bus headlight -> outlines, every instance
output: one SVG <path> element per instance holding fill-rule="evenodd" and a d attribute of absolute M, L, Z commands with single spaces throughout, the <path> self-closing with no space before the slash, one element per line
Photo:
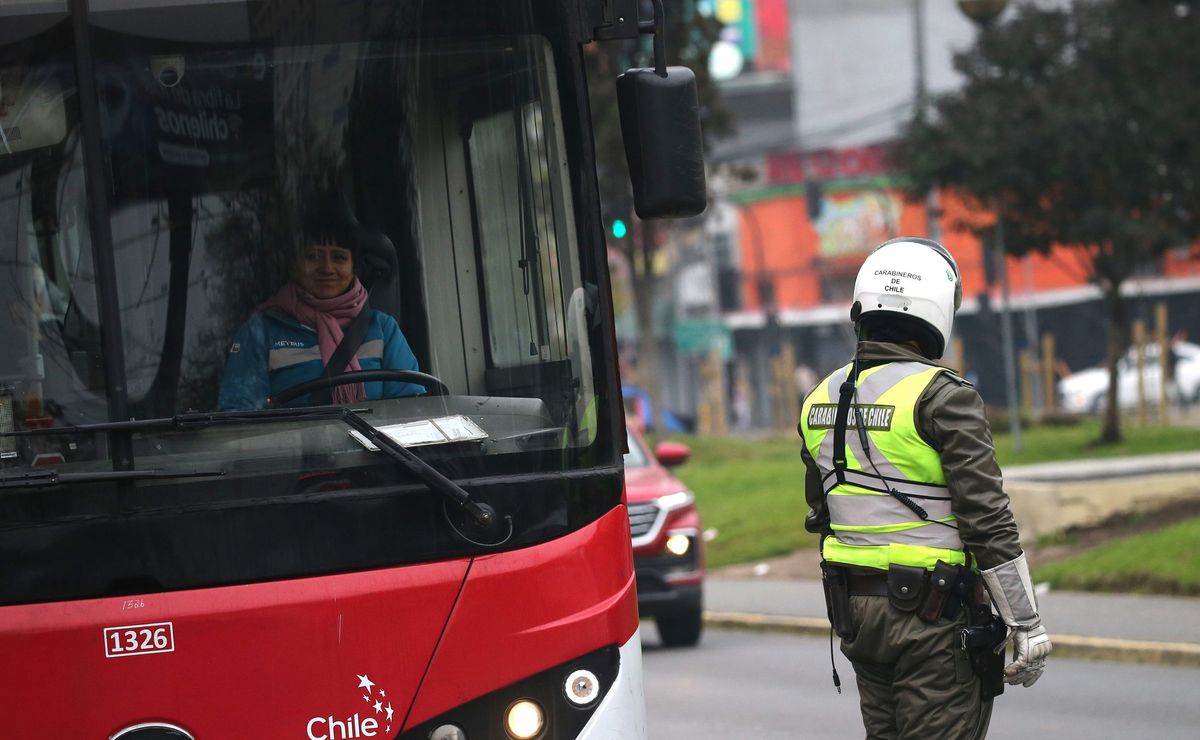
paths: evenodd
<path fill-rule="evenodd" d="M 567 677 L 564 688 L 565 694 L 568 700 L 577 706 L 585 706 L 595 700 L 601 691 L 599 681 L 595 674 L 585 669 L 581 669 L 573 672 Z"/>
<path fill-rule="evenodd" d="M 430 740 L 466 740 L 467 737 L 464 731 L 456 725 L 450 724 L 444 724 L 434 729 L 429 736 Z"/>
<path fill-rule="evenodd" d="M 531 740 L 539 736 L 545 725 L 545 717 L 543 709 L 534 701 L 527 699 L 521 699 L 511 705 L 505 713 L 505 726 L 508 733 L 515 740 Z"/>
<path fill-rule="evenodd" d="M 689 536 L 682 534 L 675 534 L 668 538 L 666 545 L 666 549 L 675 556 L 684 556 L 690 548 L 691 541 Z"/>

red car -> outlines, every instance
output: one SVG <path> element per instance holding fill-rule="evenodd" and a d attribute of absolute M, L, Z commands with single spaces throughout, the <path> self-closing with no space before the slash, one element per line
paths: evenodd
<path fill-rule="evenodd" d="M 687 462 L 691 451 L 686 445 L 670 442 L 659 442 L 652 456 L 639 431 L 630 426 L 628 437 L 629 452 L 624 456 L 626 493 L 630 519 L 639 608 L 642 617 L 654 617 L 662 643 L 667 646 L 689 646 L 698 643 L 702 630 L 702 600 L 704 565 L 701 524 L 692 492 L 667 469 Z"/>

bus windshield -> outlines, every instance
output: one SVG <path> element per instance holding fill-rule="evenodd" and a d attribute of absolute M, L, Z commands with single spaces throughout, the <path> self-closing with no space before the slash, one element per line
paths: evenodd
<path fill-rule="evenodd" d="M 585 421 L 595 393 L 588 325 L 597 307 L 581 265 L 557 95 L 556 69 L 547 37 L 525 35 L 416 41 L 403 35 L 405 4 L 217 4 L 224 15 L 241 14 L 242 24 L 209 24 L 220 32 L 162 21 L 170 6 L 95 0 L 91 20 L 108 202 L 104 251 L 90 226 L 70 23 L 53 24 L 0 46 L 0 90 L 5 136 L 0 142 L 0 277 L 10 298 L 0 327 L 7 350 L 0 360 L 6 424 L 15 430 L 110 421 L 117 400 L 129 418 L 334 402 L 358 403 L 378 426 L 431 421 L 399 429 L 415 441 L 474 438 L 484 453 L 540 445 L 589 445 L 594 431 Z M 275 429 L 135 441 L 132 454 L 140 466 L 148 456 L 302 457 L 305 447 Z M 362 304 L 373 312 L 347 368 L 421 372 L 439 383 L 401 372 L 284 397 L 290 388 L 317 377 Z M 103 462 L 106 439 L 4 439 L 6 465 Z M 339 13 L 323 25 L 275 19 L 285 8 Z M 325 452 L 362 448 L 345 430 L 319 442 Z M 111 259 L 116 283 L 106 296 L 99 259 Z M 383 8 L 390 24 L 348 17 Z"/>
<path fill-rule="evenodd" d="M 478 459 L 477 474 L 569 468 L 597 439 L 595 411 L 604 380 L 600 374 L 596 266 L 579 239 L 569 136 L 563 132 L 561 50 L 525 3 L 510 3 L 502 24 L 457 22 L 452 33 L 439 33 L 440 18 L 457 10 L 418 2 L 169 2 L 165 0 L 90 0 L 88 69 L 83 69 L 66 3 L 16 2 L 0 13 L 0 166 L 0 278 L 6 303 L 0 317 L 0 433 L 189 413 L 333 404 L 353 405 L 374 425 L 433 456 Z M 374 447 L 333 420 L 290 424 L 140 431 L 129 436 L 126 468 L 218 467 L 229 476 L 244 470 L 308 473 L 383 465 Z M 113 469 L 112 435 L 84 433 L 0 437 L 0 456 L 7 473 L 50 464 L 64 472 Z M 357 376 L 301 389 L 340 356 Z M 94 76 L 96 108 L 91 111 L 77 81 Z M 87 136 L 88 114 L 95 115 L 97 136 Z"/>

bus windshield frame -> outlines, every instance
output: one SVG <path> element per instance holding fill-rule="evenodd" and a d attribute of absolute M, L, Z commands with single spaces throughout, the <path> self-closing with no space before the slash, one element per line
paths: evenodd
<path fill-rule="evenodd" d="M 579 45 L 570 4 L 524 0 L 494 3 L 303 0 L 296 2 L 97 0 L 66 3 L 25 1 L 7 4 L 0 45 L 0 182 L 18 197 L 0 201 L 0 222 L 16 234 L 0 257 L 0 276 L 19 298 L 0 319 L 9 357 L 0 361 L 0 546 L 39 554 L 30 568 L 0 576 L 0 604 L 201 587 L 396 565 L 528 546 L 574 531 L 619 504 L 621 433 L 605 249 L 599 231 Z M 396 376 L 338 383 L 281 406 L 344 405 L 497 515 L 490 529 L 335 417 L 306 416 L 274 424 L 121 425 L 127 420 L 174 419 L 268 408 L 296 376 L 284 371 L 325 364 L 321 316 L 297 306 L 294 287 L 316 297 L 303 272 L 314 247 L 348 251 L 371 314 L 353 364 Z M 326 301 L 349 303 L 350 288 Z"/>

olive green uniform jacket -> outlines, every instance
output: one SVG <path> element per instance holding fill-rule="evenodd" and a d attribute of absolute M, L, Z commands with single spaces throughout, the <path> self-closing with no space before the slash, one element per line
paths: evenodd
<path fill-rule="evenodd" d="M 983 402 L 976 390 L 964 380 L 950 373 L 941 373 L 931 382 L 918 401 L 916 415 L 917 428 L 923 439 L 939 452 L 961 539 L 981 569 L 991 568 L 1014 559 L 1022 553 L 1016 524 L 1009 507 L 1009 499 L 1004 490 Z M 802 457 L 806 467 L 805 496 L 811 511 L 806 520 L 806 528 L 813 533 L 831 534 L 820 472 L 806 445 L 801 445 Z M 909 348 L 891 343 L 864 341 L 857 346 L 860 370 L 888 362 L 909 361 L 935 364 Z"/>

